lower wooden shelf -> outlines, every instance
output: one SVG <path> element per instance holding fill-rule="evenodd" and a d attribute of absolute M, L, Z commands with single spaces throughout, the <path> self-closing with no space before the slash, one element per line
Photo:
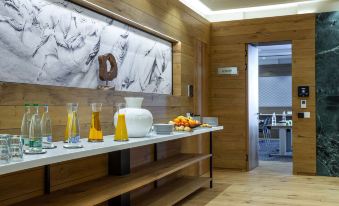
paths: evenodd
<path fill-rule="evenodd" d="M 83 183 L 51 193 L 51 194 L 38 197 L 21 202 L 14 205 L 37 206 L 43 205 L 56 206 L 92 206 L 106 201 L 112 198 L 128 192 L 153 182 L 193 164 L 210 157 L 210 154 L 180 154 L 172 157 L 157 161 L 149 164 L 138 169 L 129 175 L 125 176 L 108 176 L 95 180 Z"/>
<path fill-rule="evenodd" d="M 150 192 L 150 194 L 145 197 L 137 200 L 131 205 L 136 206 L 169 206 L 173 205 L 207 184 L 211 181 L 211 178 L 203 177 L 182 177 L 170 183 L 160 187 Z"/>

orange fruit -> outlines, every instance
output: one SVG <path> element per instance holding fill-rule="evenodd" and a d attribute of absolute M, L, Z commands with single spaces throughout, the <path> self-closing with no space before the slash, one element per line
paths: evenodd
<path fill-rule="evenodd" d="M 189 123 L 190 127 L 194 127 L 196 125 L 194 120 L 189 120 Z"/>

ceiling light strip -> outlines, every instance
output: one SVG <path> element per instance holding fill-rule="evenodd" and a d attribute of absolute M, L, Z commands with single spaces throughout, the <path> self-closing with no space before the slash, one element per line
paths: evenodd
<path fill-rule="evenodd" d="M 333 0 L 322 0 L 302 1 L 290 3 L 272 5 L 253 7 L 234 9 L 225 10 L 213 11 L 209 8 L 203 3 L 199 0 L 179 0 L 184 4 L 189 7 L 202 16 L 211 22 L 227 21 L 258 18 L 290 15 L 297 14 L 314 13 L 321 12 L 334 11 L 339 10 L 339 1 Z"/>

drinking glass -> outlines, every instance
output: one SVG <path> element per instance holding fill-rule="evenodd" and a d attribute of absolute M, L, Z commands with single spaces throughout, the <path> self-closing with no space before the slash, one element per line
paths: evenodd
<path fill-rule="evenodd" d="M 10 158 L 9 146 L 8 142 L 8 138 L 10 135 L 5 134 L 1 134 L 0 137 L 0 164 L 4 164 L 9 162 Z"/>
<path fill-rule="evenodd" d="M 127 130 L 125 117 L 126 113 L 126 104 L 124 103 L 118 103 L 116 106 L 117 111 L 115 115 L 118 116 L 114 119 L 116 119 L 116 124 L 114 139 L 116 141 L 128 141 L 128 135 Z"/>
<path fill-rule="evenodd" d="M 23 160 L 23 143 L 22 139 L 20 135 L 12 135 L 14 136 L 10 136 L 8 140 L 9 140 L 10 159 L 12 161 L 19 161 Z"/>
<path fill-rule="evenodd" d="M 90 131 L 88 141 L 91 142 L 102 142 L 103 140 L 103 135 L 100 122 L 100 113 L 102 108 L 102 104 L 100 103 L 92 103 L 91 106 L 92 110 L 92 114 Z"/>

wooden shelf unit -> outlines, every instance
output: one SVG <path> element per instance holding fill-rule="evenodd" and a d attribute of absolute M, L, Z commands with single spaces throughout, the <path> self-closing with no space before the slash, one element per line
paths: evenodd
<path fill-rule="evenodd" d="M 157 188 L 150 192 L 150 194 L 145 197 L 136 200 L 132 205 L 135 206 L 170 206 L 175 204 L 202 187 L 208 185 L 212 178 L 204 177 L 181 177 L 174 181 L 158 188 Z"/>
<path fill-rule="evenodd" d="M 150 137 L 132 139 L 128 142 L 124 143 L 119 143 L 111 141 L 111 136 L 106 136 L 107 142 L 99 144 L 88 144 L 85 148 L 75 151 L 67 151 L 67 153 L 61 148 L 43 156 L 35 157 L 31 157 L 20 163 L 4 165 L 0 169 L 4 169 L 3 174 L 9 173 L 39 166 L 44 166 L 44 195 L 25 200 L 13 205 L 38 206 L 46 205 L 53 206 L 88 206 L 97 205 L 106 202 L 110 206 L 127 206 L 131 205 L 131 199 L 130 192 L 143 186 L 153 183 L 155 188 L 150 194 L 149 198 L 139 202 L 150 201 L 156 203 L 158 202 L 157 197 L 160 192 L 164 199 L 158 201 L 166 201 L 168 205 L 174 204 L 195 191 L 209 182 L 209 187 L 213 188 L 213 183 L 212 132 L 223 130 L 223 125 L 218 127 L 199 129 L 189 133 L 176 133 L 169 135 L 157 135 Z M 108 176 L 86 182 L 55 191 L 51 191 L 51 165 L 55 163 L 91 156 L 106 153 L 108 154 L 107 168 L 108 170 Z M 163 159 L 158 160 L 158 149 L 157 144 L 163 142 L 176 140 L 194 136 L 205 133 L 209 133 L 209 154 L 179 154 Z M 160 179 L 175 173 L 191 165 L 207 159 L 209 159 L 209 178 L 198 177 L 194 178 L 180 178 L 167 185 L 159 187 L 157 183 Z M 135 169 L 131 173 L 130 154 L 130 149 L 147 145 L 154 145 L 154 162 L 147 164 Z"/>
<path fill-rule="evenodd" d="M 15 205 L 36 206 L 44 205 L 55 206 L 89 206 L 96 205 L 133 190 L 153 182 L 178 171 L 184 168 L 200 161 L 211 157 L 211 154 L 180 154 L 172 157 L 160 160 L 141 167 L 131 174 L 124 176 L 109 176 L 95 180 L 83 183 L 38 197 L 15 204 Z M 175 191 L 168 187 L 159 187 L 159 191 L 169 191 L 168 195 L 175 194 L 174 198 L 182 199 L 185 194 L 189 194 L 193 192 L 203 185 L 211 180 L 210 178 L 199 179 L 195 178 L 196 179 L 184 179 L 176 181 L 176 184 L 181 187 L 185 183 L 188 188 Z M 169 198 L 164 193 L 163 196 Z M 178 194 L 182 191 L 182 195 Z"/>

